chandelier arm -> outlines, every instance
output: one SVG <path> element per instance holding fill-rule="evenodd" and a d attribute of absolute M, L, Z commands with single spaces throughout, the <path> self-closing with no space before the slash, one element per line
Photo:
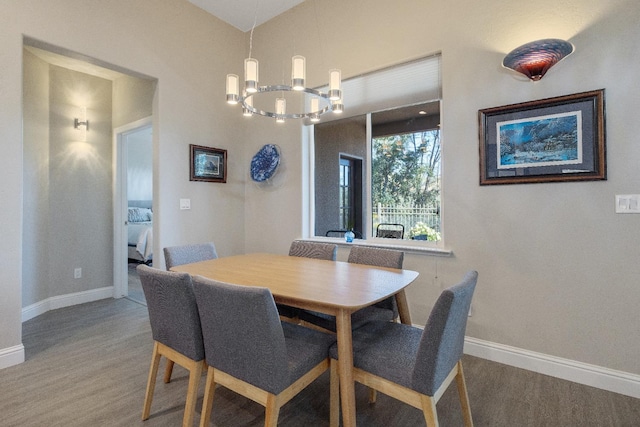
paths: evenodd
<path fill-rule="evenodd" d="M 321 115 L 332 110 L 332 105 L 327 94 L 315 89 L 306 87 L 301 90 L 294 90 L 290 85 L 269 85 L 258 87 L 256 93 L 248 93 L 239 97 L 238 101 L 244 108 L 252 113 L 267 117 L 276 118 L 294 119 L 305 118 L 312 118 L 318 115 Z M 297 93 L 304 92 L 324 99 L 327 101 L 327 105 L 321 110 L 305 113 L 290 113 L 280 114 L 270 111 L 259 109 L 247 102 L 247 99 L 263 93 L 267 93 L 270 92 L 290 92 Z"/>

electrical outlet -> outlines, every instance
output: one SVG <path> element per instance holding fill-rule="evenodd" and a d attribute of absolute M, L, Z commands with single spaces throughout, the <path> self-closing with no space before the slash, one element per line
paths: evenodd
<path fill-rule="evenodd" d="M 80 268 L 75 268 L 74 271 L 74 278 L 77 279 L 81 278 L 82 276 L 82 269 Z"/>
<path fill-rule="evenodd" d="M 180 199 L 180 209 L 183 210 L 189 210 L 191 209 L 190 204 L 190 199 Z"/>

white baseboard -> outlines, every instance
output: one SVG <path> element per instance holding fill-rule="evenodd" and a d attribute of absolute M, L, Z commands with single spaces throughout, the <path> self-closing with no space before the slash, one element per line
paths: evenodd
<path fill-rule="evenodd" d="M 469 337 L 466 337 L 464 350 L 466 354 L 543 374 L 594 387 L 629 396 L 640 399 L 640 375 L 610 369 L 562 358 L 556 357 Z"/>
<path fill-rule="evenodd" d="M 69 294 L 52 297 L 47 299 L 30 305 L 22 309 L 22 322 L 26 321 L 45 313 L 48 311 L 56 309 L 85 303 L 107 298 L 112 298 L 114 293 L 113 286 L 110 286 L 101 288 Z"/>
<path fill-rule="evenodd" d="M 24 346 L 21 344 L 19 345 L 3 349 L 0 349 L 0 369 L 2 369 L 25 362 L 25 357 Z"/>

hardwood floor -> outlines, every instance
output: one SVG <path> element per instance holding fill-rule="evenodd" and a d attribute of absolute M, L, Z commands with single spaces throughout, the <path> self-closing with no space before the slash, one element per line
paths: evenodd
<path fill-rule="evenodd" d="M 142 423 L 140 419 L 152 347 L 152 342 L 146 307 L 127 299 L 109 299 L 48 312 L 23 324 L 23 340 L 27 359 L 24 363 L 0 371 L 0 427 L 69 426 L 180 426 L 187 384 L 187 372 L 176 365 L 172 382 L 168 385 L 158 379 L 150 419 Z M 475 426 L 640 426 L 640 400 L 468 356 L 464 356 L 464 364 Z M 357 385 L 357 425 L 366 427 L 425 426 L 424 421 L 419 411 L 379 393 L 377 404 L 367 404 L 367 390 Z M 285 427 L 328 426 L 328 378 L 326 374 L 281 409 L 279 425 Z M 220 387 L 216 392 L 211 426 L 262 426 L 265 421 L 263 407 Z M 452 385 L 437 405 L 441 426 L 461 426 L 462 420 L 456 388 Z M 196 424 L 200 416 L 204 381 L 202 381 L 196 412 Z"/>
<path fill-rule="evenodd" d="M 139 263 L 133 262 L 128 262 L 128 293 L 127 298 L 136 302 L 146 305 L 146 301 L 140 280 L 139 276 L 136 269 Z"/>

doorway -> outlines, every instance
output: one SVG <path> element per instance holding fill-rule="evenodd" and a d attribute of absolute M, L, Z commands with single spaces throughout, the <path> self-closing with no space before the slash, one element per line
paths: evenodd
<path fill-rule="evenodd" d="M 23 37 L 23 115 L 24 169 L 22 299 L 23 322 L 49 310 L 122 295 L 123 289 L 115 289 L 120 279 L 114 276 L 114 271 L 122 271 L 126 277 L 126 254 L 121 268 L 114 270 L 119 261 L 114 258 L 114 214 L 117 204 L 115 188 L 116 162 L 115 129 L 131 130 L 145 125 L 150 128 L 158 82 L 155 78 L 131 71 L 38 40 Z M 147 116 L 127 129 L 123 124 Z"/>
<path fill-rule="evenodd" d="M 148 117 L 118 128 L 114 129 L 114 158 L 115 162 L 114 187 L 114 298 L 126 297 L 136 302 L 146 304 L 136 270 L 137 265 L 142 264 L 150 265 L 153 261 L 153 165 L 152 118 Z"/>

